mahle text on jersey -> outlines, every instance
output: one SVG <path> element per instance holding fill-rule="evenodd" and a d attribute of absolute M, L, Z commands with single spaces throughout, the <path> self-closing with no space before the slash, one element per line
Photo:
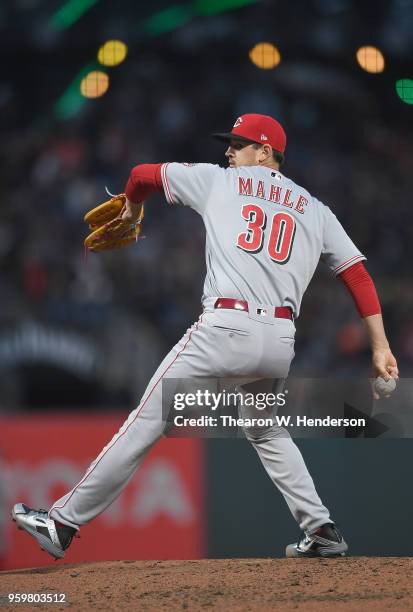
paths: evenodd
<path fill-rule="evenodd" d="M 255 197 L 272 202 L 296 211 L 301 214 L 304 214 L 306 210 L 305 208 L 308 204 L 308 200 L 300 193 L 297 198 L 292 198 L 292 194 L 293 190 L 271 183 L 269 184 L 262 180 L 257 181 L 250 177 L 246 179 L 242 177 L 238 177 L 238 193 L 242 196 Z"/>

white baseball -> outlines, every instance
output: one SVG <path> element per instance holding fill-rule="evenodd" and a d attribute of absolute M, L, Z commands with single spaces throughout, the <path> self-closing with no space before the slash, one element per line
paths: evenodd
<path fill-rule="evenodd" d="M 396 386 L 396 381 L 394 378 L 390 378 L 387 382 L 383 377 L 377 377 L 374 381 L 373 385 L 376 392 L 380 397 L 387 397 L 395 390 Z"/>

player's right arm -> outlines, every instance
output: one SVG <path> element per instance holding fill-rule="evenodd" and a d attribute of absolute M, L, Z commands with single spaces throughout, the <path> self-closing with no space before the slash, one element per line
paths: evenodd
<path fill-rule="evenodd" d="M 399 373 L 396 359 L 392 353 L 385 333 L 382 316 L 381 314 L 376 314 L 363 318 L 367 332 L 372 352 L 372 361 L 373 375 L 376 377 L 380 376 L 387 380 L 391 378 L 398 379 Z"/>
<path fill-rule="evenodd" d="M 372 375 L 374 378 L 381 377 L 386 380 L 393 378 L 397 380 L 399 375 L 396 359 L 392 353 L 385 333 L 380 303 L 374 283 L 371 277 L 365 268 L 363 263 L 360 262 L 348 268 L 337 276 L 345 285 L 353 299 L 357 309 L 364 323 L 367 333 L 372 353 Z M 373 395 L 375 399 L 379 399 L 379 396 L 373 388 Z"/>
<path fill-rule="evenodd" d="M 367 332 L 372 353 L 372 372 L 375 377 L 381 376 L 387 381 L 390 377 L 398 379 L 398 370 L 396 360 L 391 352 L 385 332 L 381 311 L 381 306 L 373 280 L 361 261 L 347 269 L 338 276 L 352 296 L 356 307 L 365 325 Z"/>
<path fill-rule="evenodd" d="M 326 206 L 324 210 L 325 218 L 323 248 L 322 257 L 332 271 L 345 285 L 352 297 L 366 328 L 372 353 L 372 373 L 374 377 L 382 376 L 387 381 L 390 377 L 398 379 L 397 362 L 390 349 L 384 328 L 380 303 L 374 283 L 362 261 L 364 257 L 353 243 L 333 213 Z"/>

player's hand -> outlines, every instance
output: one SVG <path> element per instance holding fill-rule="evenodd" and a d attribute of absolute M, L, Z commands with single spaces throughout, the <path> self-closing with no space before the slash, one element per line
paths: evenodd
<path fill-rule="evenodd" d="M 122 212 L 122 220 L 134 223 L 139 220 L 141 213 L 143 202 L 135 203 L 130 201 L 126 198 L 124 209 Z"/>
<path fill-rule="evenodd" d="M 397 380 L 399 377 L 399 371 L 397 366 L 397 362 L 390 349 L 389 348 L 385 349 L 374 349 L 372 357 L 372 365 L 373 375 L 376 377 L 380 376 L 387 380 L 391 378 L 395 378 Z"/>
<path fill-rule="evenodd" d="M 385 349 L 374 349 L 372 356 L 372 374 L 374 378 L 381 377 L 387 381 L 391 378 L 398 380 L 399 376 L 399 372 L 396 359 L 389 348 Z M 372 387 L 374 399 L 379 399 L 378 395 Z"/>

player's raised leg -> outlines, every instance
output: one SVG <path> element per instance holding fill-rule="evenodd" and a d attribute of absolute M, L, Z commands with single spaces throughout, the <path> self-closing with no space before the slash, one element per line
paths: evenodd
<path fill-rule="evenodd" d="M 163 391 L 162 380 L 169 377 L 182 379 L 194 376 L 206 376 L 209 360 L 208 355 L 201 353 L 209 349 L 208 330 L 200 324 L 202 318 L 191 327 L 163 361 L 152 378 L 138 407 L 132 411 L 120 429 L 92 463 L 81 480 L 65 495 L 54 503 L 47 513 L 45 510 L 35 510 L 22 503 L 16 504 L 12 510 L 12 518 L 20 528 L 36 539 L 40 547 L 56 558 L 62 558 L 79 527 L 89 522 L 106 509 L 118 496 L 130 480 L 143 461 L 148 451 L 164 433 L 167 418 L 162 413 L 162 400 L 167 405 L 168 399 L 162 396 Z M 192 342 L 197 346 L 195 351 Z"/>

